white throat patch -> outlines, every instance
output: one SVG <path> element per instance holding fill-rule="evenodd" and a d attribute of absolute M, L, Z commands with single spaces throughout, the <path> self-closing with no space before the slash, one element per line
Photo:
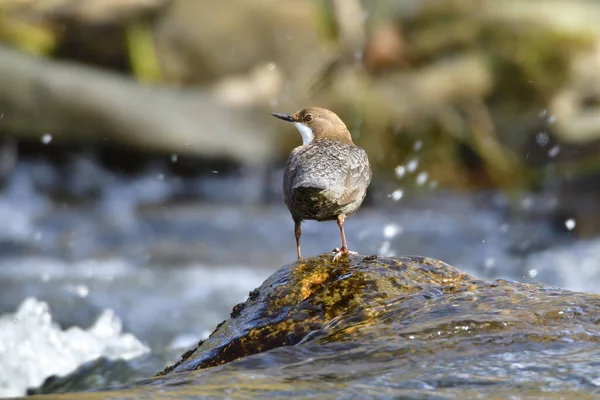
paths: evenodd
<path fill-rule="evenodd" d="M 295 127 L 297 128 L 301 135 L 303 140 L 303 145 L 306 145 L 312 142 L 314 138 L 314 135 L 312 129 L 304 124 L 300 122 L 294 122 Z"/>

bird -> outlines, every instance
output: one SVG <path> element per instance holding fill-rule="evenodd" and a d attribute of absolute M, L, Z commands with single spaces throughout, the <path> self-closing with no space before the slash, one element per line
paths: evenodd
<path fill-rule="evenodd" d="M 344 228 L 345 219 L 356 211 L 362 204 L 373 175 L 366 151 L 354 143 L 350 133 L 343 121 L 333 112 L 327 109 L 318 107 L 308 107 L 293 114 L 271 113 L 274 117 L 293 123 L 302 136 L 303 144 L 290 151 L 283 177 L 283 199 L 294 221 L 294 231 L 298 261 L 302 259 L 300 241 L 302 220 L 337 221 L 341 237 L 341 249 L 335 248 L 334 262 L 338 260 L 345 254 L 351 253 L 348 248 Z"/>

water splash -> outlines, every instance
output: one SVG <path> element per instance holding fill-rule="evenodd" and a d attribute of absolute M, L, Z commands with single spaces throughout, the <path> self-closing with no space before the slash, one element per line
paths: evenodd
<path fill-rule="evenodd" d="M 571 218 L 570 218 L 566 220 L 565 221 L 565 226 L 569 231 L 573 230 L 576 226 L 576 222 L 575 219 Z"/>
<path fill-rule="evenodd" d="M 47 133 L 46 133 L 41 137 L 41 141 L 43 144 L 47 144 L 51 143 L 52 139 L 53 139 L 51 134 Z"/>
<path fill-rule="evenodd" d="M 87 331 L 75 326 L 65 330 L 53 322 L 52 315 L 47 304 L 34 298 L 26 298 L 14 313 L 0 317 L 0 396 L 15 396 L 24 395 L 27 388 L 40 386 L 48 376 L 68 374 L 84 363 L 102 357 L 113 359 L 130 359 L 149 352 L 149 348 L 131 334 L 122 332 L 122 321 L 110 310 L 104 310 L 93 325 Z"/>

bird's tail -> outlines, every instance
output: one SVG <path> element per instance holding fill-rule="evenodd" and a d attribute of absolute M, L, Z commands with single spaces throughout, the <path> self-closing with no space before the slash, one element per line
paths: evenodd
<path fill-rule="evenodd" d="M 327 201 L 327 192 L 325 187 L 321 187 L 313 185 L 311 186 L 296 186 L 293 190 L 294 196 L 297 200 L 301 200 L 313 202 Z"/>

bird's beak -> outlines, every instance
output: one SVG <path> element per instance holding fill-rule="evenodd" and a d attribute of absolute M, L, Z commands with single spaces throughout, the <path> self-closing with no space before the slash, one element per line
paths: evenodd
<path fill-rule="evenodd" d="M 294 120 L 292 116 L 290 115 L 278 113 L 272 113 L 273 116 L 285 121 L 292 122 L 294 122 Z"/>

